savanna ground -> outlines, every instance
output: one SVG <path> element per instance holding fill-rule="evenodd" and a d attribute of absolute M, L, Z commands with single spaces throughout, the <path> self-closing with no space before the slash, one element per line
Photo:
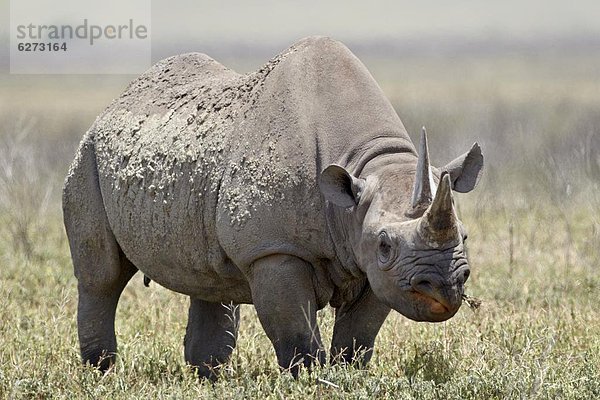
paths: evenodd
<path fill-rule="evenodd" d="M 251 306 L 243 306 L 238 346 L 217 384 L 199 383 L 183 361 L 182 341 L 185 329 L 188 299 L 153 284 L 143 288 L 141 275 L 135 277 L 124 292 L 118 309 L 116 329 L 121 355 L 113 372 L 104 376 L 94 370 L 80 365 L 75 321 L 77 292 L 60 212 L 60 186 L 79 139 L 105 105 L 121 91 L 129 77 L 4 77 L 0 109 L 0 398 L 348 398 L 485 399 L 541 398 L 592 399 L 600 396 L 600 55 L 576 48 L 558 51 L 482 53 L 456 57 L 412 56 L 402 60 L 364 59 L 393 103 L 412 136 L 417 137 L 421 125 L 427 125 L 433 162 L 440 166 L 465 150 L 477 139 L 485 150 L 486 166 L 483 181 L 473 193 L 457 196 L 460 214 L 469 231 L 468 249 L 473 270 L 466 291 L 483 302 L 477 311 L 464 306 L 452 320 L 439 324 L 415 323 L 393 312 L 378 337 L 374 358 L 366 370 L 326 366 L 296 380 L 279 372 L 273 351 Z M 333 311 L 328 307 L 318 317 L 327 348 L 332 331 Z"/>

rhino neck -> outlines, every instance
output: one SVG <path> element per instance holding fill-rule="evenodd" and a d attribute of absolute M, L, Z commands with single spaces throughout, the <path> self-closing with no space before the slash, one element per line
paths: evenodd
<path fill-rule="evenodd" d="M 411 142 L 411 147 L 399 147 L 404 143 L 397 143 L 389 140 L 385 142 L 381 141 L 373 145 L 373 149 L 350 163 L 347 168 L 351 168 L 354 176 L 365 179 L 370 175 L 379 176 L 385 174 L 387 169 L 391 170 L 402 171 L 402 175 L 406 175 L 408 180 L 412 180 L 417 162 L 418 157 Z"/>
<path fill-rule="evenodd" d="M 407 163 L 416 162 L 416 151 L 412 143 L 403 136 L 397 136 L 393 134 L 389 136 L 385 135 L 380 135 L 367 140 L 342 156 L 339 160 L 339 164 L 343 166 L 356 177 L 365 177 L 369 174 L 377 170 L 378 166 L 391 162 L 398 163 Z"/>

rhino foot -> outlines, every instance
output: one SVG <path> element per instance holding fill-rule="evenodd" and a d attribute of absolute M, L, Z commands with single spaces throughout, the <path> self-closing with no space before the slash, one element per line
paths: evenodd
<path fill-rule="evenodd" d="M 184 340 L 185 360 L 194 367 L 199 377 L 214 380 L 218 377 L 223 363 L 227 362 L 236 345 L 237 336 L 240 317 L 239 305 L 208 302 L 200 299 L 192 298 L 190 303 L 188 323 Z"/>

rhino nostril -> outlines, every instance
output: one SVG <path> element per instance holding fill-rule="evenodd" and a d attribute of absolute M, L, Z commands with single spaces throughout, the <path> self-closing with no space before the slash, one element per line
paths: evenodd
<path fill-rule="evenodd" d="M 467 267 L 463 273 L 462 276 L 463 279 L 462 280 L 464 284 L 468 279 L 470 275 L 470 271 Z"/>
<path fill-rule="evenodd" d="M 428 294 L 432 292 L 434 290 L 434 286 L 432 282 L 430 280 L 425 277 L 416 277 L 411 280 L 411 285 L 413 289 L 419 292 L 424 294 Z"/>

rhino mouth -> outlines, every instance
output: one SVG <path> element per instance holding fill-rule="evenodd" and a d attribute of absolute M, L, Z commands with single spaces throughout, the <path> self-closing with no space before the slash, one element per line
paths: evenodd
<path fill-rule="evenodd" d="M 411 291 L 412 296 L 415 297 L 415 300 L 422 304 L 426 305 L 429 310 L 432 314 L 445 314 L 451 311 L 450 310 L 447 305 L 446 305 L 434 298 L 419 292 L 415 291 Z"/>
<path fill-rule="evenodd" d="M 435 298 L 417 291 L 411 290 L 409 292 L 421 312 L 421 317 L 423 321 L 436 322 L 442 322 L 454 316 L 460 307 L 460 305 L 456 306 L 451 304 L 443 298 Z"/>
<path fill-rule="evenodd" d="M 446 320 L 453 316 L 459 309 L 462 303 L 463 285 L 464 280 L 449 280 L 435 273 L 420 273 L 411 277 L 409 281 L 410 287 L 408 290 L 409 296 L 420 313 L 424 320 L 435 322 Z"/>

